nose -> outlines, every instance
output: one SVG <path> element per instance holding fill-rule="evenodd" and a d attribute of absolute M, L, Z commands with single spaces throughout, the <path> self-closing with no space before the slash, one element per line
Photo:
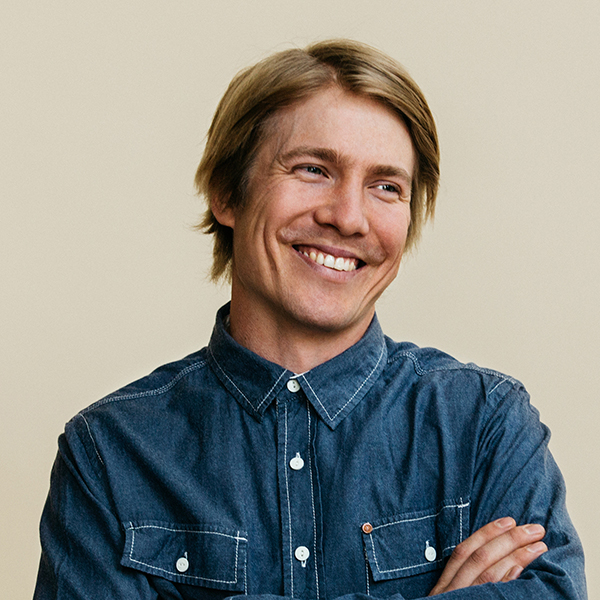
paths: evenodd
<path fill-rule="evenodd" d="M 366 211 L 364 191 L 362 183 L 347 181 L 338 183 L 323 200 L 321 204 L 316 210 L 314 214 L 315 221 L 321 225 L 335 228 L 342 235 L 348 237 L 355 235 L 367 235 L 369 228 L 369 223 Z"/>

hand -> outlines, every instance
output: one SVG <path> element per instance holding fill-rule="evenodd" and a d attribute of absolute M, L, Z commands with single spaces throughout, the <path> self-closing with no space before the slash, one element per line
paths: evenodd
<path fill-rule="evenodd" d="M 531 562 L 546 551 L 547 547 L 541 540 L 546 533 L 542 525 L 532 524 L 517 527 L 513 518 L 505 517 L 492 522 L 479 529 L 455 548 L 438 582 L 429 595 L 431 596 L 461 588 L 487 583 L 495 583 L 515 580 Z"/>

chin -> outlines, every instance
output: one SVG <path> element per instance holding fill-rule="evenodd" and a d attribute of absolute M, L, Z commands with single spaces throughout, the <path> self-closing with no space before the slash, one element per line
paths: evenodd
<path fill-rule="evenodd" d="M 314 330 L 316 335 L 320 332 L 325 333 L 341 333 L 348 332 L 363 325 L 366 330 L 372 318 L 372 313 L 361 315 L 357 312 L 340 310 L 339 304 L 334 304 L 325 308 L 322 304 L 319 306 L 304 307 L 303 310 L 298 310 L 293 311 L 296 322 L 306 329 L 310 329 Z"/>

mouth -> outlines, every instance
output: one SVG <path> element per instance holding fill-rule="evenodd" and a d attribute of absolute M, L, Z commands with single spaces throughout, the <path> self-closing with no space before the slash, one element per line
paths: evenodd
<path fill-rule="evenodd" d="M 345 271 L 347 272 L 354 271 L 365 265 L 364 261 L 352 256 L 338 256 L 324 252 L 314 247 L 298 245 L 299 246 L 293 246 L 296 251 L 302 254 L 310 260 L 323 267 L 338 271 Z"/>

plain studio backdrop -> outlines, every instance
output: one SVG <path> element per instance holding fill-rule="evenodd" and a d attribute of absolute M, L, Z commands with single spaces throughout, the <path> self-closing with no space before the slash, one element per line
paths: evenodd
<path fill-rule="evenodd" d="M 598 229 L 600 224 L 600 5 L 599 1 L 513 0 L 401 0 L 209 1 L 106 0 L 102 2 L 3 0 L 0 23 L 0 214 L 1 558 L 2 597 L 19 600 L 31 598 L 39 559 L 38 522 L 47 491 L 57 438 L 67 420 L 85 406 L 156 367 L 205 346 L 218 307 L 228 299 L 228 289 L 207 282 L 210 242 L 191 228 L 204 206 L 191 185 L 211 116 L 230 79 L 240 69 L 275 51 L 331 37 L 349 37 L 372 44 L 402 61 L 423 89 L 438 123 L 442 152 L 442 179 L 435 224 L 426 228 L 419 250 L 405 260 L 398 278 L 379 302 L 378 313 L 388 336 L 446 350 L 461 360 L 501 370 L 523 381 L 553 434 L 551 448 L 567 480 L 569 509 L 585 546 L 590 597 L 600 596 L 598 495 L 600 445 L 598 427 L 600 266 Z"/>

